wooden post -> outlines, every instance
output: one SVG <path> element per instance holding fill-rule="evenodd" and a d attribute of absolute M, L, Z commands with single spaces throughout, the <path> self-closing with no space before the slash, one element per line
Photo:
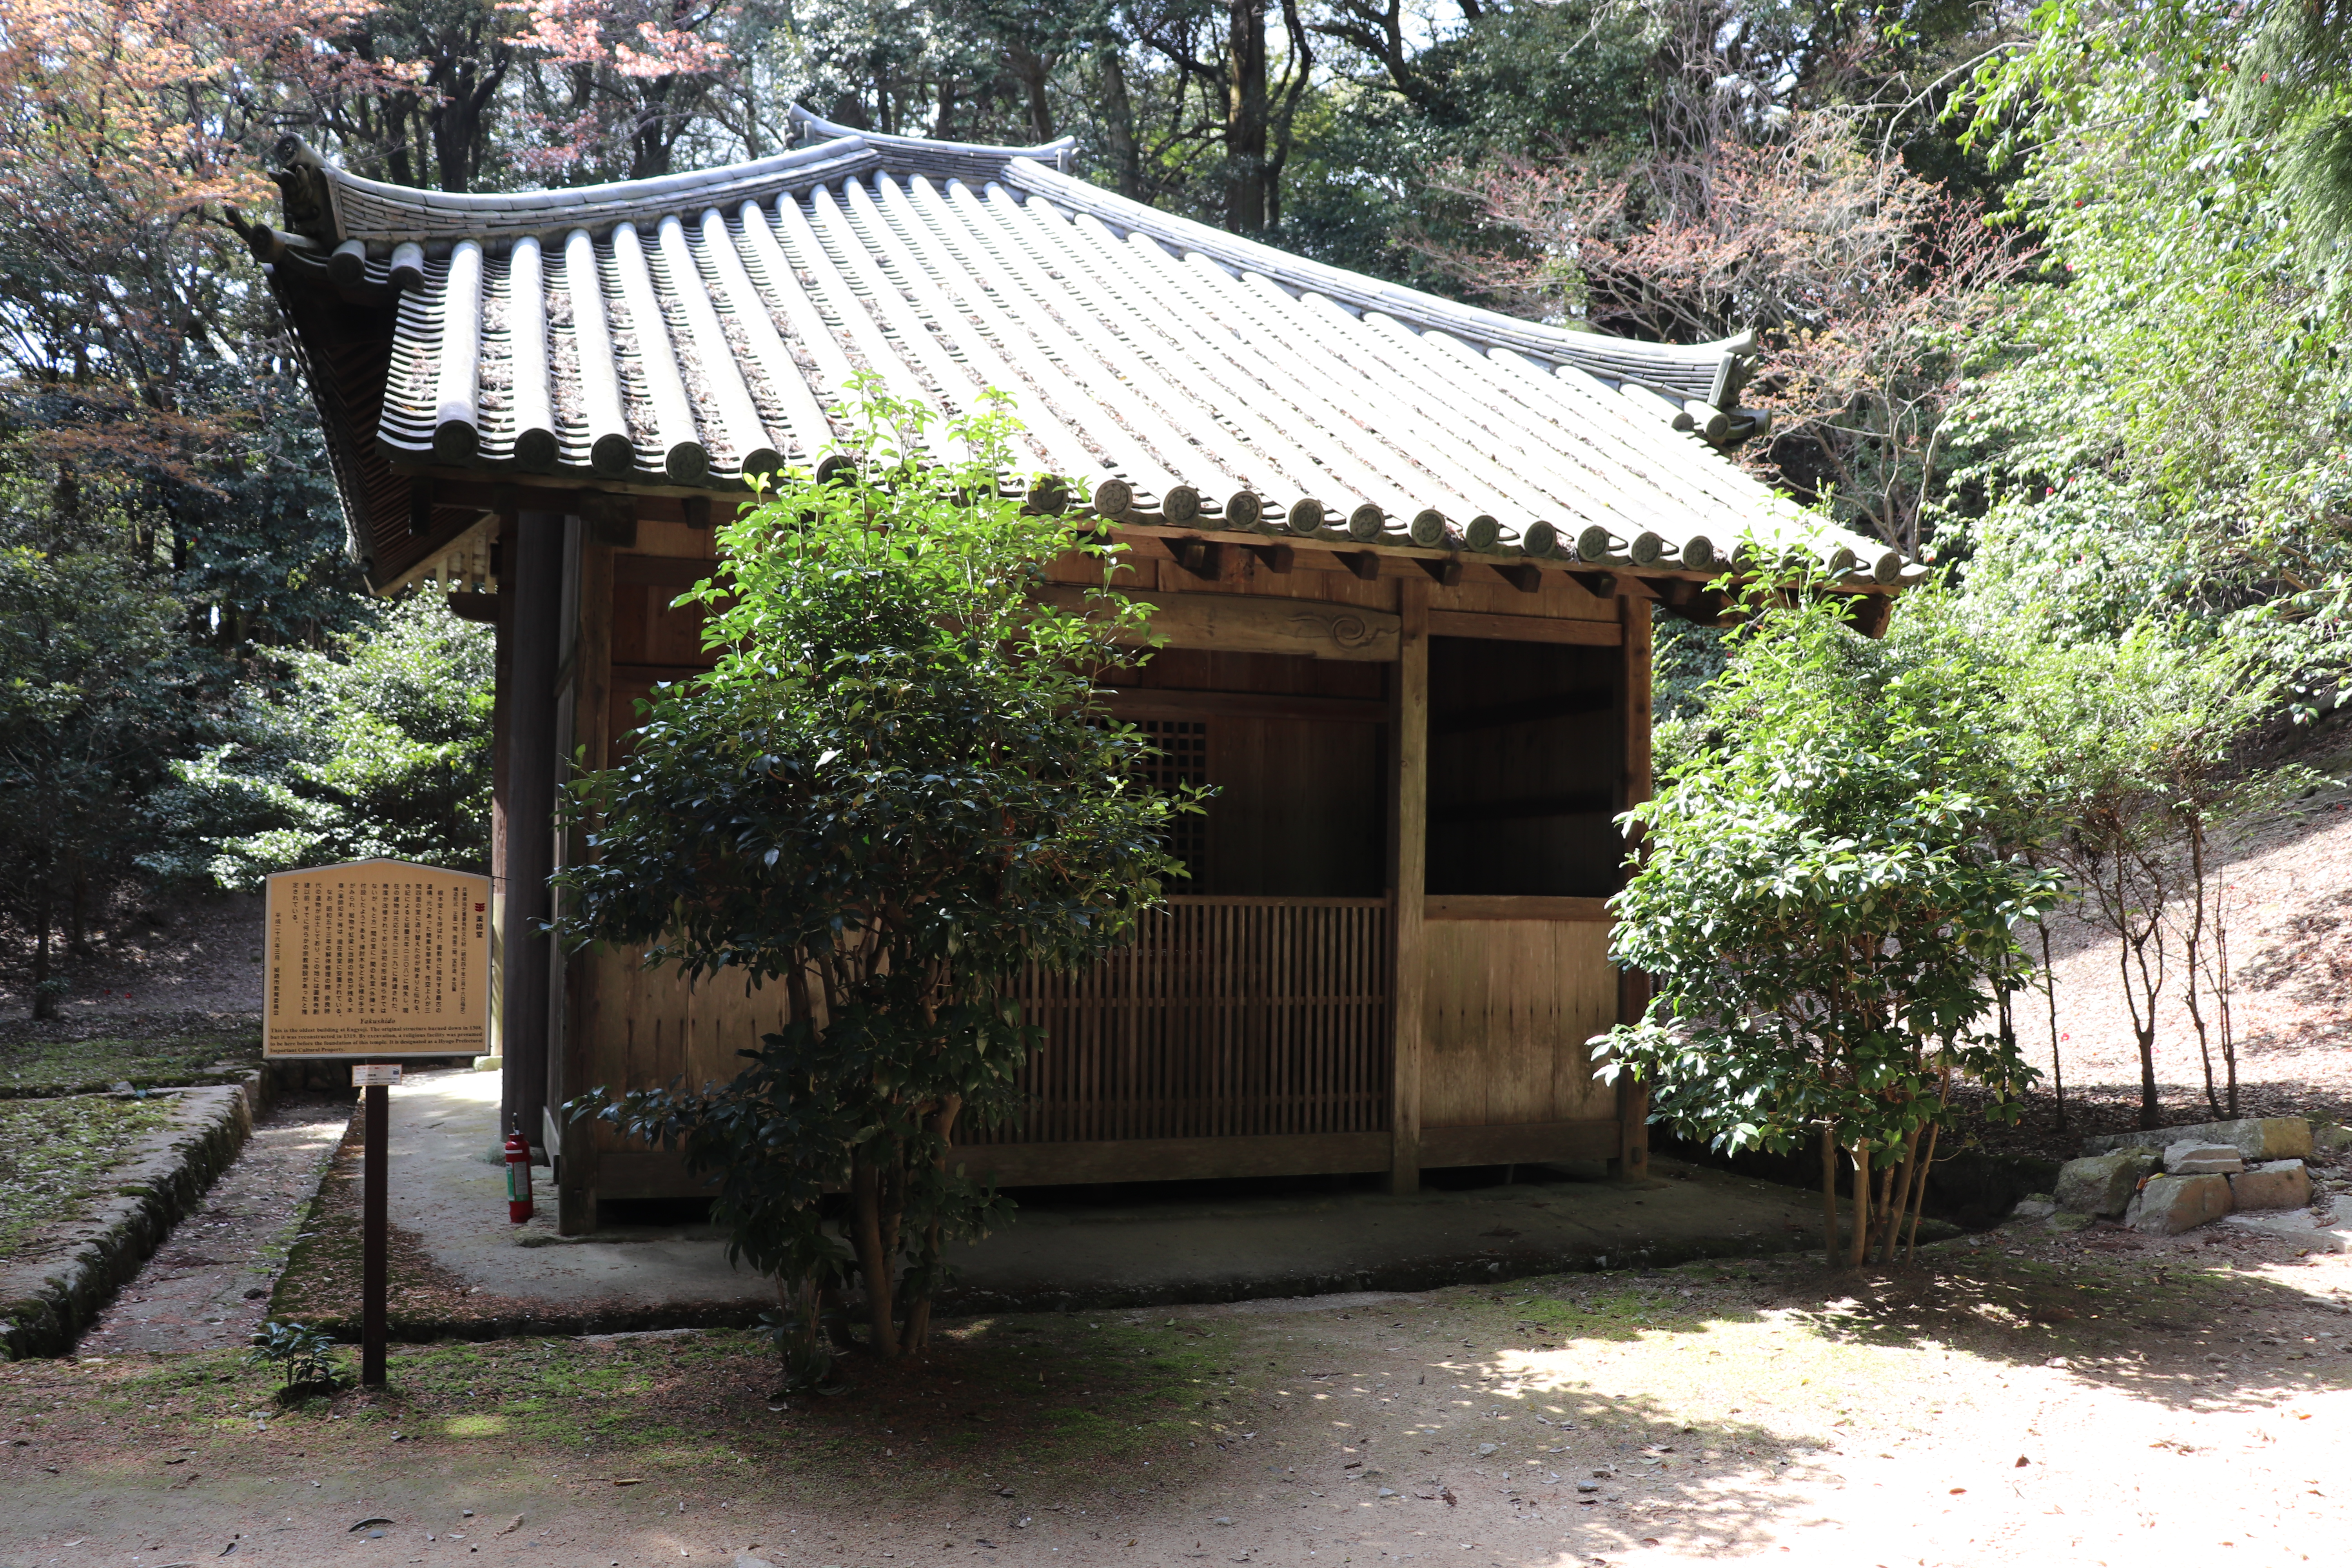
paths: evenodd
<path fill-rule="evenodd" d="M 1393 1086 L 1391 1099 L 1392 1156 L 1388 1190 L 1400 1194 L 1417 1191 L 1420 1164 L 1421 1099 L 1426 976 L 1423 930 L 1426 883 L 1429 680 L 1429 584 L 1422 579 L 1399 578 L 1400 627 L 1399 655 L 1391 680 L 1389 758 L 1391 840 Z"/>
<path fill-rule="evenodd" d="M 388 1134 L 388 1089 L 378 1081 L 363 1088 L 362 1385 L 377 1388 L 385 1383 L 386 1340 L 387 1245 L 386 1148 Z"/>
<path fill-rule="evenodd" d="M 549 1077 L 550 940 L 541 932 L 551 913 L 549 885 L 553 850 L 552 816 L 556 779 L 554 691 L 562 590 L 565 519 L 559 513 L 522 512 L 502 552 L 501 595 L 512 595 L 509 667 L 506 868 L 502 903 L 503 952 L 501 1043 L 504 1055 L 500 1137 L 517 1129 L 540 1143 Z"/>
<path fill-rule="evenodd" d="M 581 545 L 572 661 L 572 739 L 586 770 L 600 770 L 608 764 L 614 547 L 591 530 Z M 592 1056 L 603 999 L 597 990 L 602 965 L 585 952 L 566 964 L 563 979 L 567 989 L 562 1037 L 555 1046 L 551 1103 L 587 1089 L 596 1081 Z M 559 1142 L 550 1152 L 556 1163 L 558 1233 L 581 1236 L 597 1228 L 596 1163 L 592 1129 L 562 1121 Z M 574 828 L 562 858 L 570 864 L 586 853 L 583 834 Z"/>
<path fill-rule="evenodd" d="M 1620 791 L 1621 809 L 1628 809 L 1652 797 L 1652 627 L 1650 601 L 1637 596 L 1621 596 L 1618 601 L 1622 626 L 1621 708 L 1623 721 Z M 1611 1162 L 1612 1174 L 1627 1179 L 1646 1176 L 1650 1100 L 1647 1086 L 1622 1077 L 1618 1085 L 1619 1155 Z M 1628 969 L 1620 973 L 1619 997 L 1620 1022 L 1632 1023 L 1641 1018 L 1651 996 L 1648 976 Z"/>
<path fill-rule="evenodd" d="M 490 1016 L 487 1048 L 491 1056 L 503 1058 L 505 1012 L 500 989 L 505 974 L 504 942 L 506 912 L 508 815 L 511 799 L 509 725 L 513 710 L 511 660 L 513 644 L 511 595 L 494 595 L 495 621 L 492 725 L 492 786 L 490 865 L 492 900 L 490 940 L 491 963 L 488 1001 Z M 511 542 L 516 531 L 511 514 L 502 521 L 502 535 Z M 501 1142 L 507 1129 L 501 1126 L 492 1142 Z"/>

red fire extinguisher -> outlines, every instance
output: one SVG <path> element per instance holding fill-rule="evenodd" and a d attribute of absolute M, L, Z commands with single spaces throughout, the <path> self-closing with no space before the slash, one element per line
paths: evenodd
<path fill-rule="evenodd" d="M 533 1215 L 530 1145 L 524 1132 L 519 1127 L 508 1139 L 504 1145 L 510 1223 L 520 1224 L 529 1221 Z"/>

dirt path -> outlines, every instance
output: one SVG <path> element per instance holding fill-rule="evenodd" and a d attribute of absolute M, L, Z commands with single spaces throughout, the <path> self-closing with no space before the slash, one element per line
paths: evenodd
<path fill-rule="evenodd" d="M 1525 1281 L 1513 1288 L 959 1322 L 919 1366 L 848 1368 L 851 1393 L 814 1402 L 772 1397 L 769 1358 L 755 1335 L 719 1332 L 394 1347 L 392 1391 L 278 1410 L 265 1383 L 222 1352 L 0 1367 L 0 1563 L 58 1565 L 257 1561 L 588 1564 L 761 1561 L 815 1568 L 974 1560 L 1024 1564 L 1363 1563 L 1429 1560 L 1488 1568 L 1692 1562 L 2139 1565 L 2157 1555 L 2267 1564 L 2337 1561 L 2352 1505 L 2352 1258 L 2302 1258 L 2275 1238 L 2205 1233 L 2170 1241 L 2016 1230 L 1938 1249 L 1917 1268 L 1841 1278 L 1788 1259 Z"/>
<path fill-rule="evenodd" d="M 129 1352 L 187 1352 L 244 1347 L 266 1313 L 268 1296 L 329 1161 L 352 1118 L 349 1100 L 320 1096 L 283 1100 L 257 1127 L 245 1150 L 207 1194 L 205 1209 L 183 1222 L 84 1335 L 79 1353 L 93 1355 Z"/>

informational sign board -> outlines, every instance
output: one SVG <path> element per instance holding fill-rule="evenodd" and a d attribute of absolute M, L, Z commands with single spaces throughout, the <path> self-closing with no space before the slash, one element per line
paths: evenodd
<path fill-rule="evenodd" d="M 355 1064 L 351 1068 L 352 1087 L 390 1087 L 398 1085 L 401 1080 L 402 1069 L 398 1063 L 385 1064 Z"/>
<path fill-rule="evenodd" d="M 278 874 L 268 879 L 266 905 L 264 1046 L 267 1058 L 381 1059 L 404 1057 L 475 1055 L 488 1048 L 490 882 L 486 877 L 391 860 L 375 860 Z"/>

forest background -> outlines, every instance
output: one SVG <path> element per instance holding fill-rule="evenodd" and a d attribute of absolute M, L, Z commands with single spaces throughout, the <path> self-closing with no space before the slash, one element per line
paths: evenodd
<path fill-rule="evenodd" d="M 0 952 L 47 1012 L 111 910 L 163 885 L 246 887 L 280 867 L 376 854 L 478 867 L 488 838 L 487 637 L 427 597 L 382 605 L 358 581 L 295 352 L 229 219 L 274 210 L 269 151 L 291 132 L 356 172 L 437 189 L 510 189 L 653 175 L 779 151 L 792 104 L 878 131 L 1017 144 L 1073 134 L 1083 175 L 1136 198 L 1340 265 L 1578 329 L 1693 342 L 1756 330 L 1765 366 L 1744 397 L 1774 419 L 1742 458 L 1792 494 L 1946 568 L 1943 586 L 1911 597 L 1895 635 L 1964 652 L 1971 675 L 1952 722 L 1979 725 L 2005 770 L 2011 848 L 2061 866 L 2125 947 L 2225 991 L 2200 880 L 2177 869 L 2266 776 L 2245 766 L 2266 741 L 2339 703 L 2352 630 L 2352 395 L 2341 215 L 2352 211 L 2352 6 L 2294 4 L 1856 5 L 1807 0 L 1148 0 L 1048 5 L 1009 0 L 10 0 L 0 18 Z M 1725 658 L 1715 637 L 1662 622 L 1663 757 L 1707 743 L 1704 685 Z"/>

